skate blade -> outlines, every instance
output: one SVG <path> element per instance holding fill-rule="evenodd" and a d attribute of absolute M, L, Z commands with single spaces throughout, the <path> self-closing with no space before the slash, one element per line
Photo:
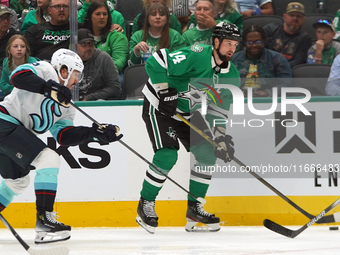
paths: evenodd
<path fill-rule="evenodd" d="M 40 244 L 51 243 L 55 242 L 64 241 L 70 239 L 70 231 L 60 231 L 56 232 L 37 232 L 35 239 L 35 244 Z"/>
<path fill-rule="evenodd" d="M 185 230 L 188 232 L 216 232 L 220 230 L 220 226 L 219 223 L 205 224 L 203 225 L 205 226 L 195 226 L 200 222 L 192 220 L 187 218 L 187 223 L 185 227 Z"/>
<path fill-rule="evenodd" d="M 149 225 L 148 225 L 141 219 L 139 215 L 137 215 L 136 220 L 136 221 L 140 227 L 141 226 L 144 229 L 151 234 L 154 234 L 155 232 L 155 227 L 153 227 Z"/>

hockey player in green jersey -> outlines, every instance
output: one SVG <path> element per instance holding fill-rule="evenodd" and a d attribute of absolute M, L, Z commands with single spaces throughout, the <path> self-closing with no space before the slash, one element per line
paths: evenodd
<path fill-rule="evenodd" d="M 229 90 L 218 88 L 217 84 L 230 84 L 240 87 L 239 73 L 230 60 L 241 38 L 237 25 L 221 22 L 213 28 L 212 39 L 213 45 L 194 45 L 169 53 L 168 49 L 162 49 L 155 52 L 148 60 L 146 64 L 146 70 L 150 78 L 143 90 L 145 97 L 143 107 L 143 116 L 154 151 L 153 163 L 163 174 L 168 174 L 176 163 L 180 140 L 184 147 L 194 155 L 196 161 L 190 172 L 189 192 L 196 197 L 205 197 L 211 178 L 211 173 L 207 171 L 201 171 L 197 169 L 208 168 L 215 165 L 216 157 L 228 162 L 233 159 L 234 151 L 232 137 L 226 134 L 225 126 L 214 126 L 214 119 L 227 119 L 227 112 L 232 101 L 232 95 Z M 166 179 L 166 178 L 150 167 L 146 173 L 137 210 L 137 223 L 152 234 L 158 225 L 158 219 L 155 209 L 155 200 Z M 220 227 L 218 217 L 205 211 L 202 204 L 188 195 L 187 224 L 185 228 L 188 232 L 201 231 L 218 231 Z M 190 127 L 175 116 L 177 112 L 181 114 L 191 122 L 212 137 L 223 149 L 216 149 L 208 142 L 194 132 L 190 132 Z M 200 108 L 204 105 L 202 99 L 208 97 L 206 114 L 201 114 Z M 204 228 L 195 227 L 198 222 L 204 223 L 208 226 Z M 210 97 L 213 91 L 218 93 L 219 100 Z"/>

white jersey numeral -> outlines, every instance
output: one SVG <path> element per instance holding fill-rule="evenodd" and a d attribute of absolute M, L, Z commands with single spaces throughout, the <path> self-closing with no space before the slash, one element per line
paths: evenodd
<path fill-rule="evenodd" d="M 181 51 L 178 52 L 174 53 L 170 53 L 169 55 L 172 59 L 173 57 L 175 58 L 171 60 L 173 60 L 174 64 L 180 63 L 182 61 L 186 59 L 186 56 L 184 55 L 178 55 L 182 53 Z"/>

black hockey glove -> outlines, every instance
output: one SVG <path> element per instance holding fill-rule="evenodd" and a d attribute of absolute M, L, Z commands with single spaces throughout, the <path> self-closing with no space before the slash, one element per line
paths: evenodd
<path fill-rule="evenodd" d="M 95 140 L 97 140 L 104 143 L 109 143 L 120 140 L 123 136 L 123 134 L 120 134 L 119 131 L 120 130 L 118 126 L 109 124 L 101 124 L 101 126 L 100 128 L 97 124 L 93 123 L 92 127 L 95 132 L 93 133 Z"/>
<path fill-rule="evenodd" d="M 68 107 L 70 102 L 72 98 L 72 95 L 70 89 L 65 86 L 58 83 L 52 80 L 48 80 L 45 85 L 43 93 L 45 97 L 51 98 L 59 104 L 65 106 L 63 107 Z"/>
<path fill-rule="evenodd" d="M 172 116 L 176 114 L 177 104 L 177 97 L 178 99 L 177 90 L 174 88 L 166 88 L 168 89 L 160 90 L 158 93 L 159 97 L 159 101 L 158 110 L 159 111 L 163 114 L 167 116 Z"/>
<path fill-rule="evenodd" d="M 215 156 L 218 158 L 222 159 L 226 163 L 231 161 L 234 157 L 234 152 L 235 152 L 234 148 L 234 144 L 232 140 L 232 137 L 228 135 L 223 135 L 213 140 L 220 146 L 219 148 L 215 148 Z"/>

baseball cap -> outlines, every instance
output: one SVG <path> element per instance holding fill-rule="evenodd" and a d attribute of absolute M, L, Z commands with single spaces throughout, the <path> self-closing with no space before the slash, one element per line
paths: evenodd
<path fill-rule="evenodd" d="M 5 14 L 11 14 L 11 13 L 8 7 L 4 5 L 1 5 L 0 3 L 0 16 L 4 15 Z"/>
<path fill-rule="evenodd" d="M 319 21 L 315 23 L 312 25 L 316 30 L 319 27 L 330 27 L 333 31 L 334 33 L 335 31 L 335 27 L 333 23 L 332 22 L 332 21 L 325 19 L 319 19 L 321 20 L 317 20 Z"/>
<path fill-rule="evenodd" d="M 95 41 L 94 39 L 94 35 L 92 34 L 90 30 L 82 28 L 78 30 L 78 42 L 79 44 L 87 41 Z"/>
<path fill-rule="evenodd" d="M 303 13 L 301 14 L 305 15 L 305 9 L 304 5 L 298 2 L 292 2 L 287 5 L 286 13 L 296 12 Z"/>

